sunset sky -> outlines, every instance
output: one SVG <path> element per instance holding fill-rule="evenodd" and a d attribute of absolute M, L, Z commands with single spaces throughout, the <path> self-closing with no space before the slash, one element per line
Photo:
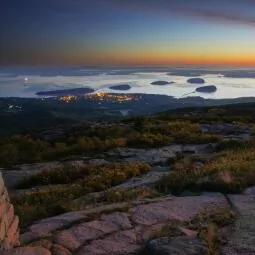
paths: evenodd
<path fill-rule="evenodd" d="M 5 65 L 41 65 L 70 64 L 99 65 L 154 65 L 159 64 L 168 65 L 203 64 L 224 65 L 255 66 L 255 0 L 135 0 L 2 0 L 0 12 L 0 64 Z"/>

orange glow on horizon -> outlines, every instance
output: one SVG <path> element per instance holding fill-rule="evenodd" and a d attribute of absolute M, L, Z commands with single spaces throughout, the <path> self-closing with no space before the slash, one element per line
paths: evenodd
<path fill-rule="evenodd" d="M 149 53 L 143 52 L 140 54 L 132 54 L 121 53 L 103 54 L 96 56 L 95 55 L 91 58 L 87 58 L 80 56 L 71 60 L 71 62 L 74 62 L 78 64 L 85 64 L 106 65 L 110 64 L 111 65 L 223 65 L 238 66 L 236 65 L 245 66 L 255 66 L 255 53 L 249 55 L 237 54 L 220 54 L 222 53 L 214 54 L 215 53 L 209 54 L 179 53 L 180 52 L 174 53 L 151 52 Z M 83 60 L 86 59 L 86 61 Z"/>
<path fill-rule="evenodd" d="M 211 47 L 203 48 L 195 47 L 197 48 L 180 48 L 171 50 L 165 49 L 158 49 L 154 50 L 147 47 L 140 49 L 121 48 L 112 50 L 113 49 L 105 50 L 106 49 L 98 50 L 83 51 L 80 49 L 76 49 L 76 51 L 65 52 L 61 55 L 62 51 L 57 53 L 55 57 L 53 52 L 45 53 L 44 55 L 38 54 L 38 55 L 35 61 L 33 57 L 28 57 L 28 64 L 57 65 L 189 65 L 238 66 L 246 66 L 248 67 L 255 66 L 255 48 L 250 51 L 251 47 L 244 47 L 241 49 L 236 50 L 232 48 L 227 49 L 225 46 L 220 49 Z"/>
<path fill-rule="evenodd" d="M 251 47 L 250 43 L 241 43 L 223 44 L 216 42 L 215 44 L 211 43 L 195 43 L 185 46 L 176 44 L 170 45 L 156 46 L 158 45 L 145 44 L 142 48 L 136 45 L 132 47 L 128 45 L 118 47 L 118 45 L 105 45 L 101 49 L 85 51 L 81 49 L 76 49 L 76 52 L 70 52 L 66 57 L 66 62 L 78 64 L 99 65 L 214 65 L 245 66 L 255 66 L 255 48 Z"/>

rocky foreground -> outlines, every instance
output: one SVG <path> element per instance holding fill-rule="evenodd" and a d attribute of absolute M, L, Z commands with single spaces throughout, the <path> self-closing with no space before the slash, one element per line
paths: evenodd
<path fill-rule="evenodd" d="M 222 254 L 255 254 L 255 206 L 255 197 L 254 190 L 250 189 L 241 195 L 224 195 L 216 193 L 209 193 L 198 196 L 180 197 L 168 196 L 159 198 L 136 201 L 131 203 L 122 203 L 103 206 L 89 210 L 73 212 L 42 220 L 29 227 L 28 231 L 21 235 L 21 240 L 23 247 L 1 253 L 5 255 L 30 255 L 34 254 L 51 255 L 65 255 L 74 254 L 81 255 L 86 254 L 97 255 L 110 254 L 114 255 L 121 254 L 155 254 L 207 254 L 208 248 L 206 242 L 200 239 L 197 230 L 200 220 L 209 217 L 215 217 L 222 221 L 222 225 L 218 233 L 221 244 L 220 250 Z M 235 216 L 235 223 L 231 225 L 226 224 L 233 212 Z"/>
<path fill-rule="evenodd" d="M 77 210 L 72 211 L 37 221 L 22 230 L 20 238 L 20 247 L 7 251 L 2 251 L 1 254 L 6 255 L 111 255 L 153 254 L 160 255 L 170 254 L 189 255 L 218 254 L 227 255 L 231 254 L 242 255 L 255 254 L 255 187 L 251 187 L 239 194 L 234 194 L 215 192 L 193 192 L 186 190 L 177 196 L 168 192 L 156 194 L 151 198 L 138 198 L 120 202 L 87 204 L 88 198 L 97 199 L 104 195 L 104 191 L 88 194 L 71 202 L 79 205 Z M 143 187 L 152 188 L 163 178 L 169 174 L 172 170 L 167 163 L 176 160 L 177 155 L 196 156 L 193 166 L 197 169 L 203 168 L 205 164 L 204 159 L 212 156 L 217 144 L 209 143 L 208 144 L 186 145 L 179 144 L 152 149 L 116 148 L 91 157 L 82 157 L 65 162 L 58 161 L 24 165 L 20 165 L 10 169 L 2 169 L 5 181 L 11 195 L 19 194 L 26 191 L 14 189 L 25 177 L 32 176 L 45 170 L 61 166 L 65 164 L 74 165 L 96 165 L 109 164 L 114 161 L 131 163 L 142 162 L 148 163 L 151 167 L 149 171 L 141 176 L 130 179 L 109 189 L 118 191 Z M 235 135 L 228 135 L 229 130 L 235 128 L 235 125 L 203 125 L 203 130 L 208 133 L 213 132 L 226 133 L 224 139 L 249 140 L 252 130 L 248 129 L 239 130 Z M 231 176 L 225 174 L 222 178 L 227 182 L 232 182 Z M 32 188 L 32 190 L 38 190 L 48 189 L 49 185 Z"/>

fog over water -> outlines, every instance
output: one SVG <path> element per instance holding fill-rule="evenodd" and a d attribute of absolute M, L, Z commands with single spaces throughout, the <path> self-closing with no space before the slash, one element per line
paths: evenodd
<path fill-rule="evenodd" d="M 255 69 L 222 69 L 218 70 L 208 69 L 195 69 L 147 68 L 125 68 L 121 69 L 111 68 L 86 68 L 77 67 L 73 68 L 35 68 L 4 68 L 0 69 L 0 97 L 26 97 L 37 98 L 36 92 L 54 90 L 58 90 L 85 87 L 89 87 L 97 91 L 102 91 L 114 93 L 137 93 L 156 94 L 172 96 L 177 98 L 189 96 L 200 96 L 205 98 L 220 99 L 227 98 L 250 97 L 255 97 Z M 212 85 L 217 86 L 217 91 L 213 93 L 202 93 L 194 92 L 197 87 Z M 131 85 L 131 90 L 119 91 L 109 89 L 109 87 L 116 85 L 122 85 L 127 84 Z M 205 80 L 205 84 L 189 84 L 187 80 L 195 77 L 201 78 Z M 166 81 L 170 83 L 166 85 L 152 85 L 151 83 L 156 81 Z"/>

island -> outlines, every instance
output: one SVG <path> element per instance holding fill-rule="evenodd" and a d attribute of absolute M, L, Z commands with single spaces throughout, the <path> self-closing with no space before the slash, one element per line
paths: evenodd
<path fill-rule="evenodd" d="M 188 83 L 193 84 L 204 84 L 205 82 L 205 80 L 201 78 L 191 78 L 187 80 Z"/>
<path fill-rule="evenodd" d="M 122 84 L 124 85 L 115 85 L 110 87 L 110 89 L 115 90 L 122 90 L 120 91 L 130 90 L 131 88 L 131 86 L 127 84 Z"/>
<path fill-rule="evenodd" d="M 160 81 L 154 81 L 156 82 L 152 82 L 151 85 L 166 85 L 174 83 L 174 82 Z"/>
<path fill-rule="evenodd" d="M 56 97 L 61 96 L 81 96 L 85 94 L 92 93 L 96 90 L 90 88 L 84 87 L 83 88 L 79 88 L 67 89 L 59 90 L 45 91 L 37 92 L 36 95 L 41 96 L 52 96 Z"/>
<path fill-rule="evenodd" d="M 196 88 L 196 92 L 205 93 L 213 93 L 217 91 L 217 87 L 214 85 L 208 85 L 210 86 L 205 86 Z"/>

